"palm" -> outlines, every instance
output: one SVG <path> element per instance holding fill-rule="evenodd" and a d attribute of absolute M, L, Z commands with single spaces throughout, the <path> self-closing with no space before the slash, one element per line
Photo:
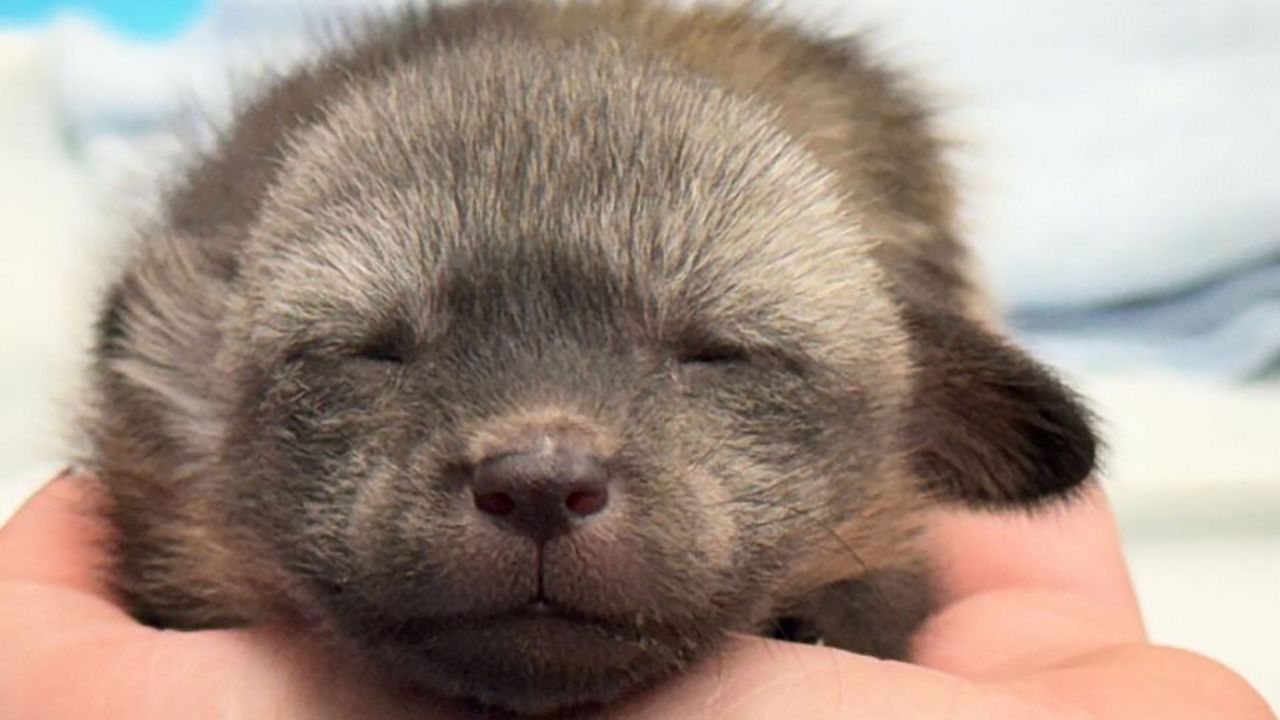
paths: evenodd
<path fill-rule="evenodd" d="M 1263 702 L 1234 676 L 1202 658 L 1146 646 L 1108 510 L 1098 494 L 1089 501 L 1031 520 L 964 515 L 937 518 L 933 538 L 952 600 L 918 637 L 917 665 L 886 662 L 829 649 L 741 637 L 684 676 L 617 709 L 617 718 L 711 717 L 738 720 L 773 718 L 1026 718 L 1114 711 L 1114 716 L 1196 717 L 1199 710 L 1178 694 L 1187 694 L 1226 717 L 1271 717 Z M 39 495 L 0 534 L 0 717 L 150 719 L 223 717 L 433 719 L 450 717 L 444 710 L 410 706 L 345 673 L 320 650 L 306 647 L 277 629 L 225 630 L 185 633 L 153 630 L 136 624 L 106 596 L 94 572 L 101 562 L 96 524 L 85 510 L 83 481 L 62 480 Z"/>

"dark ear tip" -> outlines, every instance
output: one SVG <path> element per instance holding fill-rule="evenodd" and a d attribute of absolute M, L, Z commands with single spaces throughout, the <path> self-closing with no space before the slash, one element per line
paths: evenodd
<path fill-rule="evenodd" d="M 1049 370 L 993 334 L 960 317 L 913 318 L 919 350 L 919 375 L 911 422 L 914 469 L 929 488 L 947 497 L 982 506 L 1030 505 L 1072 495 L 1091 477 L 1097 462 L 1099 443 L 1092 428 L 1093 418 L 1080 399 Z"/>
<path fill-rule="evenodd" d="M 1099 443 L 1091 427 L 1091 415 L 1067 388 L 1047 376 L 1041 379 L 1050 382 L 1033 390 L 1019 403 L 1027 414 L 947 419 L 937 418 L 937 422 L 972 422 L 979 427 L 939 433 L 947 447 L 923 449 L 914 456 L 917 472 L 928 485 L 947 496 L 980 506 L 1002 506 L 1016 504 L 1033 504 L 1071 496 L 1091 477 L 1096 467 L 1099 453 Z M 1018 394 L 1026 393 L 1030 389 L 1023 386 Z"/>
<path fill-rule="evenodd" d="M 1044 368 L 1036 367 L 1040 380 L 1027 404 L 1039 410 L 1026 420 L 1022 430 L 1025 437 L 1025 483 L 1013 488 L 1014 492 L 1005 496 L 991 497 L 990 501 L 1001 503 L 1034 503 L 1072 496 L 1092 476 L 1097 466 L 1099 451 L 1099 442 L 1093 429 L 1094 417 L 1078 396 Z"/>
<path fill-rule="evenodd" d="M 1088 479 L 1096 467 L 1099 443 L 1093 429 L 1093 416 L 1077 396 L 1054 379 L 1060 404 L 1048 404 L 1045 413 L 1043 436 L 1031 444 L 1042 452 L 1041 477 L 1033 484 L 1044 495 L 1056 495 L 1071 489 Z"/>

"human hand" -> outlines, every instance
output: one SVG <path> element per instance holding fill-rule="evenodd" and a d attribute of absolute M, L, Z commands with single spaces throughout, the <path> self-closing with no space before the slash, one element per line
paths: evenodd
<path fill-rule="evenodd" d="M 882 661 L 832 649 L 749 638 L 736 638 L 724 656 L 638 700 L 631 719 L 689 717 L 741 720 L 874 718 L 878 720 L 986 720 L 1064 718 L 1131 720 L 1135 718 L 1264 720 L 1276 718 L 1263 699 L 1236 674 L 1212 660 L 1178 649 L 1155 646 L 1147 640 L 1110 509 L 1103 492 L 1095 488 L 1073 503 L 1033 513 L 950 513 L 933 518 L 929 541 L 941 573 L 944 605 L 916 637 L 912 664 Z"/>
<path fill-rule="evenodd" d="M 1035 518 L 960 515 L 938 518 L 933 539 L 943 560 L 950 602 L 922 633 L 915 649 L 920 664 L 887 662 L 830 649 L 739 636 L 687 674 L 613 710 L 617 720 L 684 718 L 973 718 L 1116 717 L 1274 718 L 1263 701 L 1235 675 L 1208 659 L 1146 644 L 1105 502 L 1099 494 L 1082 503 Z M 161 631 L 139 625 L 110 599 L 95 572 L 102 565 L 102 528 L 87 509 L 86 479 L 65 476 L 34 497 L 0 534 L 0 718 L 133 720 L 236 717 L 322 720 L 345 718 L 444 720 L 457 715 L 383 692 L 353 679 L 326 651 L 277 628 L 188 632 Z"/>
<path fill-rule="evenodd" d="M 215 630 L 195 632 L 163 631 L 140 625 L 115 603 L 101 581 L 104 528 L 91 512 L 88 479 L 64 475 L 40 492 L 0 531 L 0 718 L 35 720 L 203 720 L 221 718 L 333 720 L 354 718 L 444 720 L 450 715 L 375 690 L 353 680 L 324 652 L 277 628 Z"/>

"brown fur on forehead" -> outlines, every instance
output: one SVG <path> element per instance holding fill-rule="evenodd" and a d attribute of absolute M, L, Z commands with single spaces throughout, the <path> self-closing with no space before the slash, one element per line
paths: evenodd
<path fill-rule="evenodd" d="M 772 111 L 675 72 L 657 59 L 639 59 L 606 38 L 567 44 L 482 45 L 407 65 L 337 101 L 324 121 L 299 136 L 267 201 L 247 268 L 252 284 L 265 290 L 255 298 L 257 332 L 290 336 L 313 316 L 378 317 L 400 311 L 423 335 L 449 321 L 435 300 L 445 272 L 468 274 L 468 267 L 498 268 L 551 261 L 553 254 L 580 276 L 607 278 L 620 294 L 642 307 L 651 331 L 666 332 L 689 307 L 746 341 L 762 341 L 759 318 L 765 317 L 780 341 L 801 341 L 786 332 L 818 329 L 817 345 L 831 352 L 834 338 L 854 338 L 868 321 L 891 334 L 892 319 L 877 270 L 865 252 L 867 241 L 842 205 L 834 178 L 803 149 L 775 130 Z M 291 327 L 277 326 L 279 317 L 290 317 Z"/>
<path fill-rule="evenodd" d="M 290 139 L 321 121 L 334 100 L 351 86 L 385 76 L 388 70 L 488 38 L 504 43 L 533 38 L 566 40 L 603 32 L 664 56 L 734 92 L 768 102 L 779 114 L 782 126 L 836 174 L 850 206 L 883 238 L 874 251 L 898 293 L 918 301 L 981 306 L 969 278 L 965 250 L 956 237 L 952 181 L 928 107 L 914 84 L 876 62 L 858 38 L 821 38 L 753 7 L 704 6 L 678 10 L 651 0 L 612 0 L 558 3 L 529 0 L 479 0 L 458 5 L 435 4 L 371 28 L 363 37 L 284 78 L 244 108 L 214 154 L 200 160 L 176 188 L 167 208 L 175 230 L 201 236 L 218 235 L 221 252 L 241 245 L 247 228 L 257 219 L 264 194 L 275 182 Z M 226 251 L 223 263 L 234 268 L 234 254 Z"/>

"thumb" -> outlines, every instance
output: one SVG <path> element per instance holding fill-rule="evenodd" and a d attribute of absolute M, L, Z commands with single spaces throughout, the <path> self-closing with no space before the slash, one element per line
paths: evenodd
<path fill-rule="evenodd" d="M 430 719 L 447 717 L 344 674 L 323 649 L 308 646 L 278 630 L 261 629 L 188 632 L 162 631 L 140 625 L 114 602 L 101 579 L 107 560 L 105 525 L 92 514 L 92 481 L 88 477 L 60 476 L 29 501 L 0 532 L 0 708 L 0 718 L 112 720 L 196 720 L 233 717 L 318 720 L 361 717 Z"/>
<path fill-rule="evenodd" d="M 960 718 L 982 718 L 986 720 L 1027 720 L 1043 717 L 1043 711 L 1031 707 L 1013 695 L 948 674 L 900 662 L 885 661 L 830 648 L 795 644 L 762 638 L 734 636 L 719 653 L 695 665 L 689 673 L 624 706 L 612 720 L 655 720 L 678 717 L 724 720 L 773 720 L 777 718 L 838 719 L 861 717 L 889 720 L 956 720 Z"/>
<path fill-rule="evenodd" d="M 95 484 L 91 478 L 74 474 L 68 469 L 25 503 L 0 531 L 0 582 L 22 581 L 76 590 L 101 596 L 107 595 L 102 572 L 107 562 L 105 542 L 108 533 L 105 523 L 96 515 Z"/>

